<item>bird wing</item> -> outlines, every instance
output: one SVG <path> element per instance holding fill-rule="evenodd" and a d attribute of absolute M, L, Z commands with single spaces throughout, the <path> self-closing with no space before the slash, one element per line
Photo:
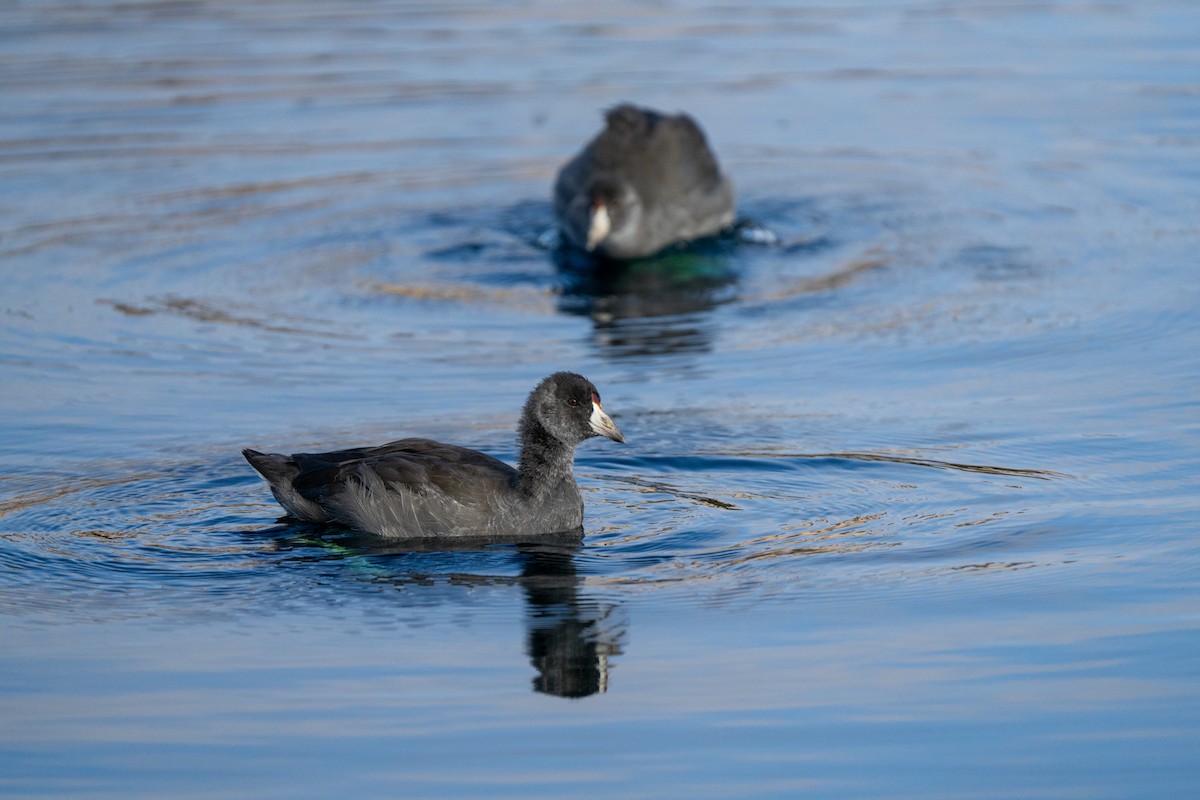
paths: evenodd
<path fill-rule="evenodd" d="M 511 466 L 478 451 L 425 439 L 403 439 L 380 446 L 292 456 L 300 470 L 292 484 L 299 496 L 319 505 L 332 519 L 354 528 L 393 537 L 422 537 L 485 531 L 495 520 L 503 499 L 511 494 L 517 473 Z"/>
<path fill-rule="evenodd" d="M 297 454 L 293 456 L 300 472 L 293 481 L 294 488 L 305 498 L 318 502 L 334 493 L 348 481 L 361 480 L 365 473 L 372 473 L 380 479 L 388 490 L 422 493 L 439 491 L 458 497 L 470 495 L 472 487 L 480 487 L 484 491 L 503 485 L 509 485 L 516 475 L 516 470 L 503 462 L 473 449 L 440 443 L 429 439 L 410 438 L 390 442 L 384 445 L 313 454 Z"/>

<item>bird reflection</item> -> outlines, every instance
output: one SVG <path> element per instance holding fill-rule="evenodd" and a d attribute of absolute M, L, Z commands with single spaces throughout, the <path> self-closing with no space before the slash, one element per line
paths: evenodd
<path fill-rule="evenodd" d="M 615 606 L 594 601 L 580 594 L 582 579 L 577 576 L 573 549 L 526 546 L 520 549 L 525 561 L 521 581 L 527 599 L 527 652 L 538 674 L 532 681 L 535 691 L 560 697 L 579 698 L 607 691 L 609 656 L 619 654 L 622 629 L 611 624 Z"/>
<path fill-rule="evenodd" d="M 453 542 L 431 541 L 387 542 L 362 534 L 331 527 L 298 524 L 284 517 L 283 527 L 270 530 L 275 539 L 275 551 L 286 561 L 317 566 L 325 583 L 330 562 L 345 564 L 347 575 L 375 586 L 386 584 L 419 592 L 420 603 L 453 602 L 461 586 L 516 585 L 523 589 L 526 606 L 526 653 L 537 674 L 532 680 L 532 688 L 539 693 L 569 698 L 581 698 L 607 691 L 610 657 L 621 653 L 624 625 L 616 604 L 587 596 L 583 578 L 577 573 L 576 558 L 582 549 L 582 529 L 542 538 L 535 543 L 457 540 Z M 513 575 L 514 557 L 520 574 Z M 416 597 L 407 590 L 400 598 Z"/>
<path fill-rule="evenodd" d="M 627 262 L 604 260 L 564 244 L 554 254 L 563 285 L 559 300 L 560 311 L 593 319 L 595 342 L 606 354 L 621 357 L 709 351 L 713 336 L 711 317 L 705 312 L 736 298 L 737 281 L 730 257 L 731 244 L 721 237 L 670 250 L 655 257 Z"/>

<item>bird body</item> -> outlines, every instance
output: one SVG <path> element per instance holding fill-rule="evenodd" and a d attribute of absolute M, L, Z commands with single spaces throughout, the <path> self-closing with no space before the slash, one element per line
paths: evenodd
<path fill-rule="evenodd" d="M 611 259 L 627 260 L 649 256 L 671 245 L 715 234 L 735 222 L 734 195 L 731 182 L 723 175 L 700 127 L 686 114 L 672 116 L 623 103 L 607 112 L 605 129 L 559 171 L 555 186 L 555 210 L 565 237 L 577 247 Z"/>
<path fill-rule="evenodd" d="M 392 539 L 507 537 L 556 533 L 578 529 L 583 521 L 583 501 L 573 475 L 574 450 L 579 442 L 599 434 L 623 443 L 623 435 L 602 408 L 594 385 L 575 373 L 557 373 L 541 381 L 527 399 L 520 423 L 521 456 L 517 469 L 482 452 L 421 438 L 400 439 L 380 446 L 287 455 L 243 450 L 246 459 L 268 482 L 275 498 L 291 517 L 308 523 L 333 523 Z"/>

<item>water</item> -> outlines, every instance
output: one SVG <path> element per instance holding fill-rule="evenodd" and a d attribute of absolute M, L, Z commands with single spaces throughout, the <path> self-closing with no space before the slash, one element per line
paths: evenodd
<path fill-rule="evenodd" d="M 1200 12 L 1189 2 L 906 3 L 738 7 L 683 1 L 650 5 L 520 4 L 29 3 L 0 8 L 0 258 L 5 282 L 0 318 L 0 791 L 7 796 L 177 797 L 500 796 L 1192 797 L 1200 786 L 1200 545 L 1198 197 Z M 588 508 L 584 541 L 427 552 L 275 523 L 280 510 L 237 452 L 244 446 L 285 450 L 433 435 L 514 459 L 513 424 L 524 395 L 541 376 L 565 367 L 593 378 L 630 443 L 586 442 L 576 461 Z M 589 274 L 555 258 L 549 190 L 556 168 L 599 128 L 600 110 L 623 99 L 694 114 L 738 187 L 743 235 L 613 274 Z"/>

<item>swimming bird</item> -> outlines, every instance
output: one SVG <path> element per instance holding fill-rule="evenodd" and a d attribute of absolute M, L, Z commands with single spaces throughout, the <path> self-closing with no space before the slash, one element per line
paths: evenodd
<path fill-rule="evenodd" d="M 559 171 L 554 189 L 556 214 L 565 237 L 578 248 L 615 260 L 629 260 L 653 255 L 667 246 L 715 234 L 735 222 L 734 195 L 732 184 L 722 173 L 701 129 L 687 114 L 669 115 L 624 103 L 606 112 L 606 127 Z"/>
<path fill-rule="evenodd" d="M 243 456 L 268 482 L 274 496 L 292 518 L 308 523 L 337 523 L 353 529 L 393 539 L 464 538 L 505 538 L 572 531 L 583 525 L 583 502 L 572 472 L 576 445 L 598 434 L 623 444 L 623 434 L 602 407 L 598 392 L 591 382 L 576 373 L 558 372 L 542 380 L 527 398 L 519 424 L 520 457 L 517 469 L 479 451 L 422 438 L 406 438 L 378 446 L 319 453 L 277 454 L 244 449 Z"/>

